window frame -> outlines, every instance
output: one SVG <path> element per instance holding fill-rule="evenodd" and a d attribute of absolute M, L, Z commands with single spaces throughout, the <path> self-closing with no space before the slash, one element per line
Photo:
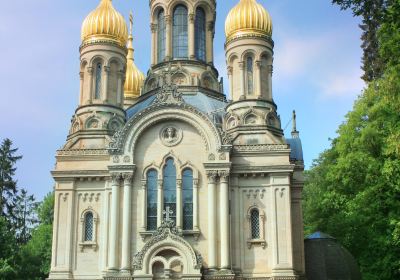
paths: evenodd
<path fill-rule="evenodd" d="M 98 246 L 97 239 L 98 241 L 97 231 L 99 219 L 97 212 L 96 212 L 91 208 L 93 207 L 89 207 L 82 212 L 80 220 L 81 224 L 80 229 L 81 227 L 81 233 L 79 245 L 81 252 L 83 252 L 84 248 L 89 248 L 95 251 L 97 250 Z M 93 214 L 92 215 L 93 222 L 92 227 L 93 225 L 92 232 L 92 240 L 86 240 L 86 218 L 89 213 Z"/>
<path fill-rule="evenodd" d="M 247 213 L 248 235 L 247 246 L 248 244 L 248 249 L 251 249 L 253 245 L 254 246 L 261 246 L 264 250 L 267 246 L 267 243 L 265 239 L 265 227 L 266 217 L 264 212 L 261 208 L 256 205 L 254 205 L 248 209 Z M 253 211 L 258 211 L 259 227 L 259 237 L 254 239 L 252 230 L 253 229 L 252 224 L 252 215 Z"/>
<path fill-rule="evenodd" d="M 194 37 L 195 35 L 195 55 L 196 59 L 205 62 L 207 59 L 207 38 L 206 34 L 207 16 L 205 11 L 202 7 L 198 7 L 196 8 L 195 19 L 195 32 Z M 203 21 L 204 22 L 200 22 L 199 21 L 199 12 L 202 12 L 203 16 L 204 16 Z M 200 23 L 203 25 L 201 26 L 200 27 Z"/>
<path fill-rule="evenodd" d="M 189 21 L 188 17 L 189 11 L 187 7 L 183 4 L 179 4 L 174 7 L 172 15 L 172 55 L 173 59 L 188 59 L 189 53 L 189 39 L 188 35 Z M 184 13 L 179 13 L 179 9 L 184 8 Z"/>

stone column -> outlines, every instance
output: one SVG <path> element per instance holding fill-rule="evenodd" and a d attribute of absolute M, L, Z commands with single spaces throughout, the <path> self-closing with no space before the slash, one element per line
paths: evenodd
<path fill-rule="evenodd" d="M 273 69 L 273 65 L 268 65 L 268 74 L 269 72 L 268 79 L 268 91 L 267 96 L 268 100 L 272 100 L 273 99 L 272 94 L 272 81 Z"/>
<path fill-rule="evenodd" d="M 80 95 L 79 104 L 82 106 L 84 102 L 84 94 L 83 96 L 84 90 L 84 73 L 82 70 L 79 74 L 80 78 Z"/>
<path fill-rule="evenodd" d="M 188 22 L 189 24 L 188 29 L 188 33 L 189 59 L 195 59 L 195 15 L 194 13 L 190 13 L 188 17 Z"/>
<path fill-rule="evenodd" d="M 122 104 L 124 99 L 123 96 L 123 90 L 125 79 L 125 72 L 123 71 L 118 71 L 117 74 L 117 93 L 116 102 L 120 107 Z"/>
<path fill-rule="evenodd" d="M 163 217 L 163 188 L 162 186 L 163 182 L 162 180 L 158 180 L 158 184 L 157 199 L 157 227 L 160 227 L 162 223 Z"/>
<path fill-rule="evenodd" d="M 88 80 L 89 80 L 88 91 L 85 95 L 87 97 L 85 103 L 87 104 L 91 104 L 93 99 L 94 99 L 93 94 L 93 89 L 94 79 L 93 81 L 94 68 L 92 67 L 88 67 L 87 70 L 89 75 Z"/>
<path fill-rule="evenodd" d="M 207 29 L 206 42 L 207 46 L 206 51 L 207 55 L 207 63 L 209 64 L 213 64 L 214 55 L 213 50 L 213 42 L 215 29 L 214 28 L 214 21 L 209 21 L 207 24 Z"/>
<path fill-rule="evenodd" d="M 182 217 L 183 209 L 182 204 L 183 206 L 182 199 L 182 181 L 181 179 L 177 179 L 176 182 L 177 187 L 176 200 L 176 225 L 179 231 L 180 230 L 182 229 Z"/>
<path fill-rule="evenodd" d="M 166 49 L 165 60 L 167 61 L 171 60 L 173 55 L 172 52 L 172 19 L 170 15 L 167 15 L 166 17 L 165 15 L 166 33 Z"/>
<path fill-rule="evenodd" d="M 120 179 L 121 177 L 119 173 L 111 173 L 112 181 L 112 190 L 111 213 L 111 218 L 109 250 L 109 270 L 118 270 L 118 237 L 119 215 L 119 209 L 120 197 L 119 193 L 120 183 Z"/>
<path fill-rule="evenodd" d="M 108 91 L 109 75 L 110 71 L 110 67 L 106 66 L 104 66 L 103 69 L 104 69 L 103 78 L 104 84 L 103 82 L 101 96 L 102 101 L 108 102 L 107 101 L 109 97 L 107 95 Z"/>
<path fill-rule="evenodd" d="M 217 257 L 216 252 L 217 246 L 216 226 L 217 219 L 216 214 L 216 182 L 218 171 L 207 171 L 208 183 L 208 270 L 215 270 L 217 266 Z"/>
<path fill-rule="evenodd" d="M 240 83 L 241 89 L 240 96 L 239 100 L 241 100 L 245 99 L 246 94 L 245 91 L 245 73 L 244 68 L 245 65 L 243 61 L 240 61 L 239 63 L 240 77 L 239 77 L 241 82 Z"/>
<path fill-rule="evenodd" d="M 157 24 L 151 24 L 150 26 L 152 35 L 151 50 L 151 66 L 155 65 L 157 62 Z"/>
<path fill-rule="evenodd" d="M 233 86 L 233 68 L 232 66 L 228 66 L 227 68 L 227 72 L 229 83 L 229 91 L 231 95 L 231 99 L 234 100 L 236 99 L 234 99 Z"/>
<path fill-rule="evenodd" d="M 141 230 L 142 232 L 146 231 L 147 227 L 147 182 L 146 180 L 142 180 L 142 197 L 143 195 L 142 205 L 146 207 L 143 207 L 142 212 Z"/>
<path fill-rule="evenodd" d="M 198 197 L 199 181 L 198 179 L 194 179 L 193 184 L 193 230 L 195 231 L 199 231 L 199 221 L 198 204 Z"/>
<path fill-rule="evenodd" d="M 123 209 L 123 218 L 122 241 L 122 251 L 121 270 L 128 272 L 130 271 L 130 255 L 131 250 L 130 246 L 131 228 L 131 216 L 132 194 L 132 185 L 133 173 L 123 173 L 124 184 L 124 188 Z"/>
<path fill-rule="evenodd" d="M 256 61 L 255 64 L 256 67 L 255 70 L 256 77 L 255 92 L 257 98 L 262 98 L 262 90 L 261 85 L 262 81 L 261 72 L 262 74 L 261 67 L 261 61 Z"/>
<path fill-rule="evenodd" d="M 224 270 L 230 269 L 230 244 L 229 239 L 230 241 L 229 230 L 230 228 L 229 223 L 230 219 L 229 218 L 229 188 L 228 184 L 229 178 L 229 171 L 223 171 L 219 172 L 220 180 L 220 246 L 221 254 L 220 252 L 221 260 L 221 264 L 220 268 Z"/>

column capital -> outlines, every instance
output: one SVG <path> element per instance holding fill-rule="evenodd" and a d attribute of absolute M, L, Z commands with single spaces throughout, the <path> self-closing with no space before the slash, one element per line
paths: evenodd
<path fill-rule="evenodd" d="M 214 32 L 214 29 L 215 25 L 214 21 L 208 21 L 207 24 L 207 30 L 210 32 Z"/>
<path fill-rule="evenodd" d="M 177 188 L 182 188 L 182 179 L 177 179 L 176 182 Z"/>
<path fill-rule="evenodd" d="M 158 25 L 153 23 L 151 23 L 150 26 L 151 32 L 154 33 L 157 31 Z"/>
<path fill-rule="evenodd" d="M 122 177 L 124 181 L 124 185 L 131 185 L 133 180 L 134 172 L 126 172 L 122 174 Z"/>
<path fill-rule="evenodd" d="M 89 67 L 88 66 L 87 71 L 91 76 L 93 74 L 94 70 L 94 68 L 93 67 Z"/>
<path fill-rule="evenodd" d="M 258 60 L 254 62 L 256 63 L 255 64 L 258 69 L 260 69 L 262 64 L 262 62 Z"/>
<path fill-rule="evenodd" d="M 228 182 L 229 176 L 230 178 L 230 174 L 229 170 L 222 170 L 218 172 L 218 173 L 220 177 L 221 182 L 226 182 L 224 183 Z"/>
<path fill-rule="evenodd" d="M 111 180 L 112 184 L 114 185 L 118 185 L 120 183 L 121 179 L 121 173 L 117 172 L 112 172 L 111 174 L 110 172 Z"/>
<path fill-rule="evenodd" d="M 193 183 L 194 188 L 198 188 L 199 184 L 199 179 L 195 179 L 194 178 Z"/>
<path fill-rule="evenodd" d="M 188 16 L 189 23 L 193 24 L 195 20 L 195 14 L 194 13 L 190 13 Z"/>
<path fill-rule="evenodd" d="M 244 70 L 244 62 L 242 61 L 241 60 L 238 64 L 240 70 Z"/>
<path fill-rule="evenodd" d="M 170 25 L 172 22 L 172 17 L 170 15 L 166 15 L 165 18 L 165 20 L 166 24 Z"/>
<path fill-rule="evenodd" d="M 80 80 L 83 80 L 84 78 L 84 73 L 82 70 L 80 73 L 79 71 Z"/>
<path fill-rule="evenodd" d="M 218 171 L 216 170 L 207 170 L 206 173 L 207 177 L 209 182 L 214 183 L 215 183 L 216 180 L 218 175 Z"/>
<path fill-rule="evenodd" d="M 232 75 L 233 73 L 233 67 L 231 66 L 227 66 L 227 71 L 228 75 Z"/>

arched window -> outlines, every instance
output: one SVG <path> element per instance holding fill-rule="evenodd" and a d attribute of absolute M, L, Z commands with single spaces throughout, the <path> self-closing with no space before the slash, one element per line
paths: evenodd
<path fill-rule="evenodd" d="M 93 239 L 93 229 L 94 223 L 93 214 L 92 212 L 88 212 L 85 214 L 84 223 L 84 231 L 85 229 L 84 236 L 84 241 L 92 241 Z"/>
<path fill-rule="evenodd" d="M 171 220 L 173 220 L 176 224 L 176 170 L 175 166 L 174 161 L 173 159 L 169 158 L 166 162 L 164 169 L 163 179 L 164 209 L 167 212 L 169 212 L 169 216 Z"/>
<path fill-rule="evenodd" d="M 183 208 L 183 230 L 192 230 L 193 228 L 193 171 L 190 169 L 186 169 L 183 171 L 182 182 L 182 186 Z"/>
<path fill-rule="evenodd" d="M 182 5 L 178 5 L 174 10 L 173 17 L 173 58 L 188 58 L 188 11 L 186 7 Z"/>
<path fill-rule="evenodd" d="M 206 16 L 204 11 L 202 8 L 198 8 L 196 11 L 195 26 L 195 40 L 196 58 L 199 60 L 205 61 L 206 59 Z"/>
<path fill-rule="evenodd" d="M 246 67 L 247 85 L 247 94 L 251 95 L 252 93 L 253 95 L 253 67 L 254 69 L 253 62 L 253 58 L 250 56 L 248 56 L 246 62 Z"/>
<path fill-rule="evenodd" d="M 149 170 L 147 173 L 147 230 L 156 230 L 157 228 L 157 184 L 158 174 L 156 170 Z"/>
<path fill-rule="evenodd" d="M 260 221 L 259 210 L 257 209 L 252 209 L 250 214 L 251 232 L 251 238 L 254 239 L 260 239 Z"/>
<path fill-rule="evenodd" d="M 166 47 L 166 32 L 165 15 L 163 10 L 162 10 L 158 13 L 157 22 L 158 20 L 157 45 L 157 55 L 158 61 L 159 63 L 163 61 L 165 57 Z"/>
<path fill-rule="evenodd" d="M 94 98 L 96 99 L 100 99 L 101 94 L 102 80 L 102 65 L 101 63 L 97 63 L 95 73 L 96 73 L 95 78 L 95 94 Z"/>

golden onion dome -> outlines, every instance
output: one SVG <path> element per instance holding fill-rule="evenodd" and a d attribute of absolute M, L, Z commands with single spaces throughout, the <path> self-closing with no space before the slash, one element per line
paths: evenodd
<path fill-rule="evenodd" d="M 130 19 L 130 34 L 128 40 L 128 50 L 127 59 L 126 78 L 124 88 L 124 95 L 125 99 L 128 98 L 134 99 L 139 97 L 141 88 L 144 82 L 145 77 L 143 73 L 138 69 L 134 62 L 134 55 L 133 57 L 134 51 L 133 46 L 132 27 L 133 19 L 131 14 Z"/>
<path fill-rule="evenodd" d="M 228 41 L 239 37 L 251 35 L 256 36 L 267 37 L 271 37 L 273 29 L 272 21 L 271 17 L 265 8 L 254 0 L 241 0 L 229 13 L 226 20 L 225 25 L 225 33 Z"/>
<path fill-rule="evenodd" d="M 81 33 L 82 44 L 105 41 L 116 43 L 121 46 L 125 47 L 127 42 L 128 36 L 128 31 L 126 23 L 124 17 L 118 12 L 114 8 L 112 4 L 112 0 L 101 0 L 99 6 L 87 16 L 83 23 Z"/>

